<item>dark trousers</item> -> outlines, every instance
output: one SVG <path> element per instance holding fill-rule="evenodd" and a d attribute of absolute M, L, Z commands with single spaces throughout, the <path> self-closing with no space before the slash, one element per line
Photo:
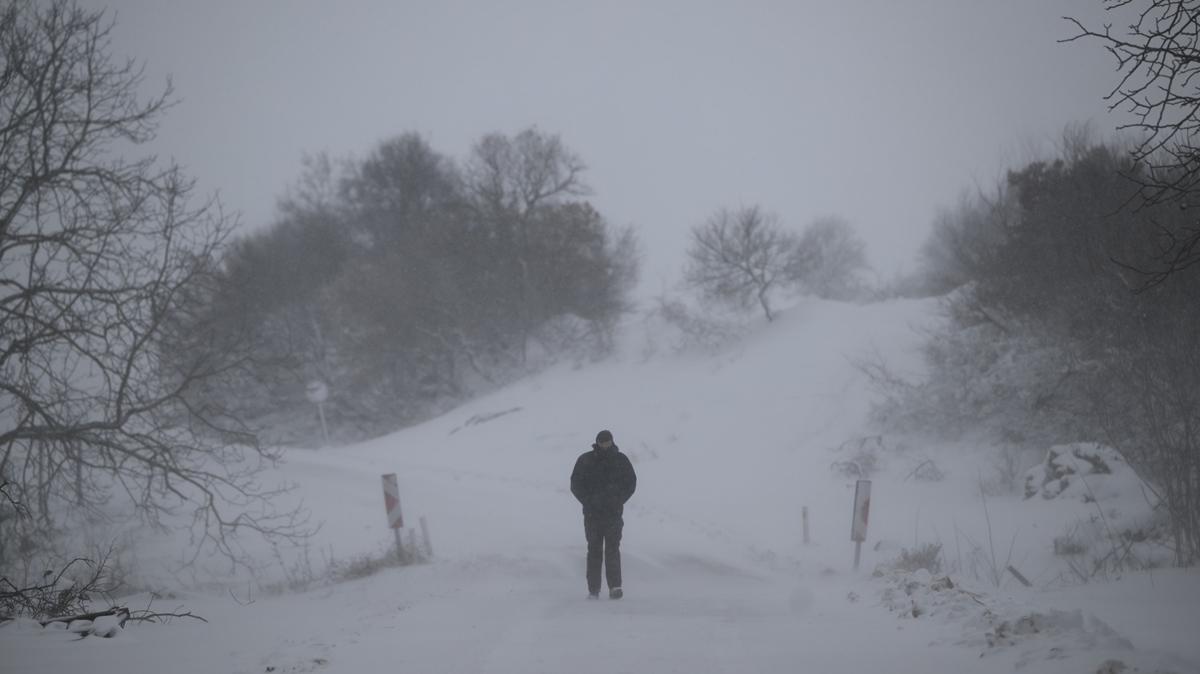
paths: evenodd
<path fill-rule="evenodd" d="M 585 535 L 587 542 L 587 557 L 586 574 L 589 593 L 599 593 L 601 585 L 601 566 L 603 561 L 609 589 L 621 587 L 622 579 L 621 575 L 620 544 L 623 526 L 623 518 L 616 514 L 584 514 Z"/>

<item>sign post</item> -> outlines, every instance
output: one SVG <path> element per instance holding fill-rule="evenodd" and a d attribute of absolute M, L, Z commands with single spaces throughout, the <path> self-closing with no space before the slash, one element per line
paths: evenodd
<path fill-rule="evenodd" d="M 861 548 L 862 542 L 865 541 L 869 517 L 871 480 L 858 480 L 856 484 L 851 534 L 851 540 L 855 542 L 854 571 L 859 570 Z"/>
<path fill-rule="evenodd" d="M 802 506 L 802 520 L 803 540 L 803 544 L 806 545 L 810 544 L 808 506 Z"/>
<path fill-rule="evenodd" d="M 389 526 L 394 532 L 398 558 L 401 563 L 405 562 L 406 558 L 400 533 L 400 529 L 404 526 L 399 494 L 397 477 L 395 473 L 381 475 L 382 480 L 386 513 Z"/>

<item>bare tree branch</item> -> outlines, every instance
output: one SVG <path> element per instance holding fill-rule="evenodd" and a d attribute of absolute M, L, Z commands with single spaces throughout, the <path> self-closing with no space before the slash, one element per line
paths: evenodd
<path fill-rule="evenodd" d="M 1064 17 L 1077 32 L 1061 42 L 1098 40 L 1115 59 L 1118 82 L 1105 97 L 1111 110 L 1121 110 L 1132 115 L 1134 120 L 1117 128 L 1140 134 L 1131 152 L 1136 164 L 1128 176 L 1138 187 L 1140 199 L 1146 205 L 1177 202 L 1184 209 L 1196 206 L 1200 183 L 1200 14 L 1188 0 L 1150 0 L 1144 3 L 1127 0 L 1107 0 L 1105 10 L 1122 17 L 1126 30 L 1115 33 L 1112 24 L 1092 29 L 1073 17 Z M 1118 262 L 1127 270 L 1144 277 L 1135 289 L 1141 291 L 1159 285 L 1173 275 L 1200 263 L 1200 226 L 1193 226 L 1166 236 L 1161 253 L 1148 264 L 1126 261 Z"/>
<path fill-rule="evenodd" d="M 224 214 L 214 199 L 194 205 L 193 183 L 176 165 L 160 166 L 153 158 L 127 159 L 118 152 L 152 139 L 161 115 L 171 106 L 171 84 L 150 100 L 142 100 L 142 66 L 110 57 L 111 19 L 64 0 L 44 4 L 18 0 L 0 8 L 0 253 L 0 476 L 7 482 L 5 496 L 31 511 L 32 519 L 4 521 L 0 536 L 0 569 L 12 553 L 6 546 L 31 528 L 63 523 L 72 515 L 97 514 L 114 494 L 124 494 L 139 517 L 158 527 L 189 504 L 196 546 L 243 559 L 232 534 L 242 529 L 269 537 L 301 536 L 307 531 L 302 513 L 275 510 L 270 500 L 280 492 L 258 484 L 256 475 L 275 458 L 230 409 L 195 404 L 195 391 L 242 364 L 244 346 L 197 321 L 181 321 L 212 288 L 224 243 L 237 222 Z"/>
<path fill-rule="evenodd" d="M 687 253 L 688 261 L 684 273 L 684 282 L 706 298 L 745 308 L 757 302 L 770 322 L 774 317 L 768 294 L 784 277 L 788 260 L 796 244 L 796 238 L 780 227 L 777 217 L 765 213 L 757 205 L 732 211 L 721 209 L 706 222 L 692 229 L 692 244 Z"/>

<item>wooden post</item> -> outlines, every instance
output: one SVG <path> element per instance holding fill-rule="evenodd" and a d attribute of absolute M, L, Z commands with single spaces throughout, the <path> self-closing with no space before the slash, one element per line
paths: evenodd
<path fill-rule="evenodd" d="M 400 528 L 393 528 L 394 535 L 397 554 L 397 559 L 400 564 L 403 564 L 407 563 L 407 555 L 402 540 Z"/>
<path fill-rule="evenodd" d="M 306 397 L 317 406 L 322 430 L 322 435 L 325 447 L 329 445 L 329 438 L 326 421 L 323 409 L 323 403 L 328 399 L 328 388 L 324 382 L 317 380 L 309 382 L 306 386 Z"/>
<path fill-rule="evenodd" d="M 865 541 L 869 517 L 870 506 L 871 480 L 858 480 L 856 484 L 852 522 L 851 538 L 855 543 L 854 570 L 858 571 L 859 567 L 862 541 Z"/>
<path fill-rule="evenodd" d="M 330 443 L 326 420 L 323 409 L 323 402 L 318 402 L 317 406 L 321 425 L 324 444 L 327 447 Z"/>
<path fill-rule="evenodd" d="M 425 516 L 420 516 L 419 521 L 425 553 L 428 558 L 432 560 L 433 553 L 428 525 Z"/>
<path fill-rule="evenodd" d="M 415 529 L 409 529 L 406 550 L 410 563 L 420 563 L 423 559 L 423 550 L 418 546 L 417 539 L 417 533 Z"/>
<path fill-rule="evenodd" d="M 810 542 L 808 507 L 803 505 L 802 511 L 803 544 L 807 546 Z"/>
<path fill-rule="evenodd" d="M 1012 565 L 1008 565 L 1007 570 L 1020 582 L 1026 587 L 1032 587 L 1032 585 L 1028 579 L 1022 574 Z"/>

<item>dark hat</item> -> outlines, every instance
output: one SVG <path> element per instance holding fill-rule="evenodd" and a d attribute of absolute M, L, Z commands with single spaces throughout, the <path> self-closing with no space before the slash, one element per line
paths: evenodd
<path fill-rule="evenodd" d="M 613 436 L 611 432 L 607 430 L 601 430 L 596 437 L 596 443 L 613 442 Z"/>

